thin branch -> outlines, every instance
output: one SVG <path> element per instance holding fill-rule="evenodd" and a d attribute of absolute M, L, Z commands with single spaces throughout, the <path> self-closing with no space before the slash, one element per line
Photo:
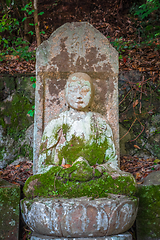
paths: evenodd
<path fill-rule="evenodd" d="M 143 128 L 139 135 L 134 139 L 129 141 L 131 142 L 137 140 L 138 138 L 143 132 L 145 128 L 141 122 L 140 123 L 139 119 L 137 119 Z"/>
<path fill-rule="evenodd" d="M 127 93 L 119 104 L 120 105 L 125 99 L 131 91 L 133 89 L 129 89 L 131 90 Z"/>
<path fill-rule="evenodd" d="M 129 129 L 124 136 L 120 138 L 120 140 L 124 138 L 129 132 L 136 121 L 138 119 L 136 118 L 133 122 Z"/>

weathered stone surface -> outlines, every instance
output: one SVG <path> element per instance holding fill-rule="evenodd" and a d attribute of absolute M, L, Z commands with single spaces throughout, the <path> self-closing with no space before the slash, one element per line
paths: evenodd
<path fill-rule="evenodd" d="M 11 184 L 6 181 L 2 179 L 0 179 L 0 239 L 3 240 L 18 240 L 19 232 L 19 210 L 20 192 L 20 187 L 16 185 Z"/>
<path fill-rule="evenodd" d="M 138 196 L 139 198 L 139 206 L 138 213 L 136 221 L 137 239 L 138 240 L 159 240 L 160 238 L 160 173 L 158 170 L 157 172 L 153 172 L 148 175 L 145 180 L 143 184 L 139 186 Z"/>
<path fill-rule="evenodd" d="M 55 31 L 48 40 L 42 43 L 37 50 L 37 57 L 36 70 L 37 74 L 36 89 L 36 101 L 35 106 L 36 110 L 35 119 L 34 142 L 34 173 L 36 173 L 38 169 L 38 161 L 39 149 L 43 131 L 49 121 L 62 112 L 67 110 L 67 105 L 64 96 L 64 88 L 66 80 L 71 73 L 78 72 L 87 73 L 92 79 L 95 89 L 95 98 L 90 110 L 94 112 L 100 113 L 107 118 L 113 130 L 117 155 L 119 156 L 119 141 L 118 118 L 118 53 L 110 44 L 108 40 L 98 31 L 88 23 L 84 22 L 79 23 L 67 23 Z"/>
<path fill-rule="evenodd" d="M 21 202 L 22 214 L 25 221 L 28 226 L 34 231 L 40 234 L 49 236 L 60 237 L 93 237 L 91 236 L 98 237 L 112 235 L 122 233 L 128 230 L 132 225 L 134 223 L 137 212 L 137 199 L 132 199 L 128 197 L 121 195 L 112 195 L 110 194 L 108 198 L 97 199 L 93 200 L 85 197 L 81 198 L 69 199 L 58 199 L 46 198 L 30 200 L 22 200 Z"/>
<path fill-rule="evenodd" d="M 160 171 L 155 171 L 157 172 L 153 172 L 148 175 L 144 180 L 143 182 L 143 186 L 144 186 L 159 185 L 160 187 Z"/>
<path fill-rule="evenodd" d="M 126 233 L 116 235 L 101 237 L 96 237 L 92 238 L 92 237 L 87 238 L 89 237 L 85 238 L 54 238 L 46 236 L 42 235 L 44 236 L 34 233 L 32 235 L 31 240 L 132 240 L 132 235 L 130 233 L 126 232 Z"/>

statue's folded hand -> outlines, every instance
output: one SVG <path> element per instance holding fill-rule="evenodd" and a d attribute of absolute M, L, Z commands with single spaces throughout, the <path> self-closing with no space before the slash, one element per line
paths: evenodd
<path fill-rule="evenodd" d="M 69 178 L 69 180 L 74 181 L 88 181 L 92 179 L 94 175 L 94 173 L 93 169 L 89 164 L 83 157 L 79 157 L 72 165 L 71 167 L 64 169 L 61 172 L 61 177 L 65 178 Z"/>

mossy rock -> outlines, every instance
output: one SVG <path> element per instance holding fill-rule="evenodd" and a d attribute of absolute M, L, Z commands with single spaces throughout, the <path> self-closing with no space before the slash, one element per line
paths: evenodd
<path fill-rule="evenodd" d="M 70 168 L 64 169 L 60 166 L 53 167 L 47 172 L 43 174 L 38 174 L 31 177 L 27 180 L 23 189 L 24 193 L 27 198 L 42 197 L 59 197 L 70 198 L 86 196 L 88 197 L 97 198 L 107 197 L 108 193 L 116 194 L 120 194 L 130 196 L 134 196 L 136 192 L 136 187 L 134 178 L 131 176 L 123 176 L 117 175 L 117 177 L 113 179 L 112 176 L 105 172 L 102 174 L 97 174 L 97 171 L 92 170 L 94 173 L 89 181 L 84 181 L 84 179 L 78 179 L 71 176 L 74 166 L 74 165 Z"/>
<path fill-rule="evenodd" d="M 160 185 L 155 185 L 145 186 L 141 185 L 143 186 L 139 186 L 138 195 L 137 195 L 139 199 L 139 206 L 136 224 L 137 226 L 137 239 L 140 240 L 159 239 L 160 239 Z"/>
<path fill-rule="evenodd" d="M 6 181 L 2 179 L 0 179 L 0 211 L 1 215 L 0 222 L 0 239 L 13 239 L 18 240 L 19 230 L 19 212 L 20 192 L 20 187 L 16 185 L 9 183 Z"/>
<path fill-rule="evenodd" d="M 5 135 L 9 135 L 11 137 L 15 140 L 18 140 L 22 135 L 24 136 L 25 131 L 30 125 L 32 121 L 27 115 L 28 111 L 31 109 L 31 105 L 28 99 L 23 95 L 19 93 L 17 93 L 12 96 L 12 101 L 8 101 L 4 103 L 5 102 L 0 103 L 0 108 L 1 106 L 2 110 L 0 113 L 0 126 L 1 124 L 4 130 L 5 134 Z"/>

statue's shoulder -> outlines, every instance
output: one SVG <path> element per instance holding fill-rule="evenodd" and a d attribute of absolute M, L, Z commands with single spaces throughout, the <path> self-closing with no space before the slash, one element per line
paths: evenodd
<path fill-rule="evenodd" d="M 110 125 L 108 120 L 107 120 L 106 116 L 103 115 L 97 112 L 90 112 L 91 118 L 95 120 L 96 122 L 103 123 L 109 125 Z"/>
<path fill-rule="evenodd" d="M 91 122 L 92 120 L 94 125 L 96 122 L 96 125 L 101 133 L 101 130 L 103 134 L 106 135 L 108 136 L 106 137 L 112 137 L 113 134 L 112 131 L 111 127 L 107 119 L 104 115 L 100 114 L 101 113 L 92 112 L 91 115 L 91 120 L 92 118 Z"/>
<path fill-rule="evenodd" d="M 56 129 L 62 125 L 65 121 L 66 116 L 66 112 L 63 112 L 61 113 L 53 118 L 53 119 L 49 121 L 45 127 L 44 132 L 45 135 L 46 133 L 51 131 L 56 128 Z"/>

